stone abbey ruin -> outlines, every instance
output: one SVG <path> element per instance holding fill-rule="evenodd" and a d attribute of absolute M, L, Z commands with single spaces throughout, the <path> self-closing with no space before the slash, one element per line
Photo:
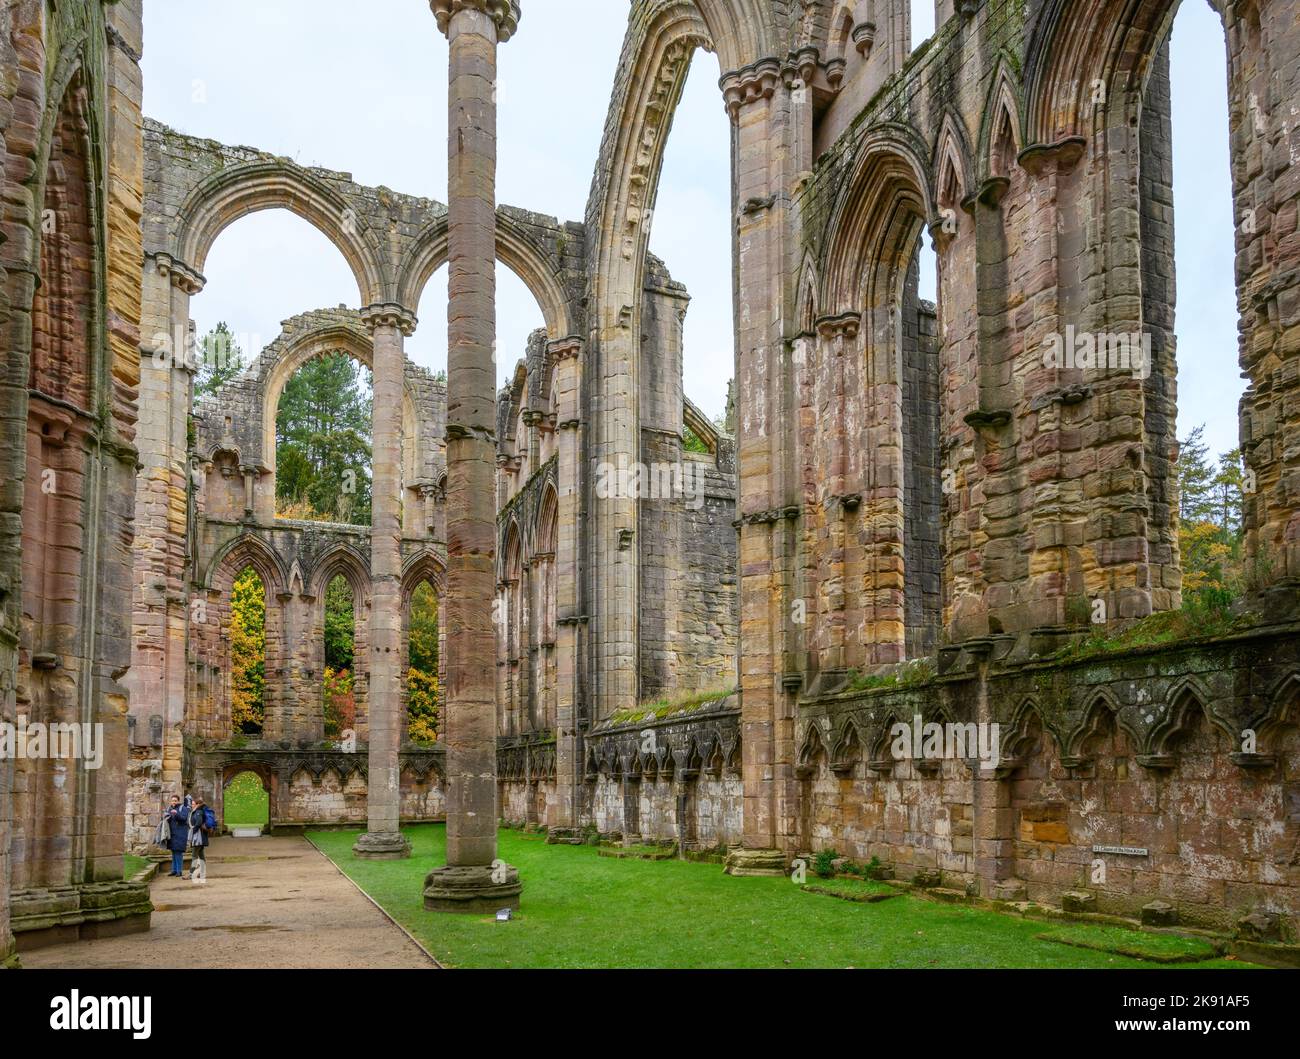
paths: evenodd
<path fill-rule="evenodd" d="M 1300 32 L 1293 3 L 1215 0 L 1227 50 L 1237 287 L 1246 559 L 1255 572 L 1226 631 L 1179 638 L 1125 635 L 1184 606 L 1177 481 L 1176 301 L 1168 36 L 1179 0 L 936 0 L 936 36 L 912 50 L 908 0 L 633 0 L 585 217 L 566 222 L 496 202 L 496 57 L 533 11 L 516 0 L 432 0 L 430 24 L 450 37 L 449 185 L 446 204 L 168 129 L 141 114 L 142 0 L 0 0 L 0 430 L 0 722 L 103 727 L 100 768 L 68 753 L 0 759 L 0 963 L 41 944 L 148 927 L 147 887 L 123 879 L 123 853 L 145 851 L 167 795 L 197 786 L 220 809 L 226 784 L 251 770 L 268 792 L 272 829 L 364 825 L 356 856 L 404 857 L 403 822 L 446 820 L 448 865 L 430 872 L 423 897 L 429 910 L 491 910 L 527 899 L 527 881 L 495 858 L 498 820 L 578 843 L 593 833 L 715 856 L 732 875 L 786 873 L 796 859 L 829 848 L 923 886 L 1300 943 L 1300 127 Z M 714 52 L 733 140 L 735 397 L 724 428 L 682 392 L 682 324 L 690 294 L 647 249 L 665 145 L 693 55 Z M 266 208 L 290 210 L 323 231 L 352 267 L 362 308 L 303 306 L 218 394 L 195 400 L 190 311 L 212 243 L 233 221 Z M 276 407 L 288 379 L 310 360 L 343 352 L 373 370 L 371 525 L 366 527 L 277 517 Z M 265 725 L 254 739 L 233 735 L 228 627 L 233 580 L 250 566 L 266 588 Z M 421 584 L 439 599 L 441 714 L 432 746 L 405 739 L 408 611 Z M 326 734 L 321 687 L 325 588 L 342 576 L 355 601 L 356 717 L 346 739 Z M 496 387 L 494 288 L 498 260 L 528 285 L 544 316 L 504 391 Z M 413 365 L 404 352 L 424 286 L 444 263 L 451 270 L 447 378 Z M 938 302 L 920 298 L 917 261 L 926 240 L 938 258 Z M 929 752 L 931 733 L 958 744 Z"/>

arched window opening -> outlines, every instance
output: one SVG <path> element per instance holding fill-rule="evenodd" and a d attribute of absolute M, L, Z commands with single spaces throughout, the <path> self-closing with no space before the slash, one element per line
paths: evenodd
<path fill-rule="evenodd" d="M 203 267 L 206 283 L 202 292 L 192 298 L 191 313 L 195 322 L 195 398 L 212 394 L 234 378 L 281 332 L 281 321 L 302 310 L 338 306 L 360 307 L 357 280 L 343 255 L 322 231 L 290 211 L 277 208 L 258 212 L 232 223 L 215 241 Z M 285 260 L 311 263 L 309 268 L 285 268 Z"/>
<path fill-rule="evenodd" d="M 923 234 L 919 239 L 907 277 L 902 300 L 903 413 L 906 478 L 904 494 L 905 536 L 904 542 L 906 658 L 913 659 L 930 655 L 937 645 L 942 616 L 942 455 L 940 447 L 940 362 L 943 343 L 938 256 L 933 242 Z"/>
<path fill-rule="evenodd" d="M 356 722 L 355 663 L 355 643 L 356 633 L 354 593 L 348 580 L 340 574 L 335 576 L 327 586 L 324 607 L 324 659 L 323 692 L 324 732 L 327 737 L 335 737 L 346 731 L 353 730 Z"/>
<path fill-rule="evenodd" d="M 235 579 L 231 591 L 229 628 L 231 696 L 231 735 L 262 735 L 265 721 L 266 687 L 266 592 L 264 582 L 252 566 L 244 568 Z"/>
<path fill-rule="evenodd" d="M 729 383 L 733 375 L 734 311 L 732 284 L 732 256 L 730 127 L 725 110 L 718 105 L 717 59 L 697 52 L 687 78 L 664 152 L 663 167 L 651 226 L 650 249 L 689 296 L 689 312 L 683 304 L 680 318 L 668 321 L 679 330 L 679 369 L 683 391 L 714 420 L 724 417 Z"/>
<path fill-rule="evenodd" d="M 270 823 L 269 794 L 261 777 L 255 772 L 248 770 L 235 774 L 225 785 L 222 794 L 221 821 L 229 829 L 259 827 L 265 829 Z"/>
<path fill-rule="evenodd" d="M 413 743 L 423 746 L 432 746 L 438 740 L 441 697 L 439 673 L 440 654 L 439 605 L 437 593 L 428 580 L 422 580 L 411 594 L 408 611 L 407 726 L 407 735 Z"/>
<path fill-rule="evenodd" d="M 499 386 L 507 384 L 519 358 L 523 357 L 531 332 L 545 328 L 545 319 L 536 298 L 526 284 L 507 266 L 498 261 L 496 268 L 497 376 Z M 406 352 L 412 362 L 445 380 L 447 368 L 447 346 L 448 266 L 444 264 L 435 271 L 422 292 L 417 312 L 420 327 L 406 342 Z"/>
<path fill-rule="evenodd" d="M 717 57 L 698 49 L 693 55 L 670 126 L 649 224 L 649 250 L 641 292 L 641 340 L 639 378 L 642 433 L 634 480 L 628 484 L 636 502 L 639 600 L 636 694 L 641 704 L 725 696 L 736 687 L 737 585 L 727 572 L 734 564 L 734 536 L 718 540 L 710 526 L 734 521 L 734 503 L 727 494 L 734 481 L 735 443 L 728 420 L 734 365 L 735 335 L 731 158 L 732 129 L 725 109 L 718 105 L 719 66 Z"/>
<path fill-rule="evenodd" d="M 504 712 L 504 734 L 518 735 L 523 729 L 521 718 L 528 701 L 528 690 L 526 686 L 527 669 L 524 663 L 528 632 L 527 625 L 528 613 L 523 592 L 521 543 L 518 527 L 512 523 L 507 531 L 503 553 L 500 607 L 505 619 L 504 624 L 499 626 L 500 649 L 502 653 L 502 683 L 499 701 Z"/>
<path fill-rule="evenodd" d="M 4 482 L 7 505 L 21 490 L 21 622 L 18 633 L 19 671 L 11 692 L 16 698 L 16 715 L 36 724 L 69 724 L 83 721 L 84 685 L 96 647 L 86 616 L 86 602 L 95 598 L 86 576 L 94 580 L 96 540 L 87 538 L 86 500 L 93 495 L 95 474 L 96 369 L 92 343 L 96 279 L 94 263 L 100 253 L 94 230 L 86 119 L 87 99 L 79 75 L 67 89 L 53 133 L 36 236 L 39 241 L 39 280 L 33 295 L 26 431 L 26 463 L 24 483 Z M 13 886 L 70 884 L 77 869 L 75 843 L 54 843 L 45 832 L 49 820 L 61 819 L 76 827 L 84 792 L 82 771 L 59 755 L 13 761 L 13 839 L 15 848 L 33 851 L 13 859 Z M 6 347 L 6 366 L 14 364 Z"/>
<path fill-rule="evenodd" d="M 1163 490 L 1151 497 L 1157 518 L 1169 511 L 1171 479 L 1167 455 L 1176 439 L 1181 449 L 1175 468 L 1180 495 L 1177 517 L 1184 607 L 1226 602 L 1246 588 L 1244 505 L 1246 470 L 1239 445 L 1239 403 L 1245 388 L 1233 355 L 1237 346 L 1236 231 L 1232 190 L 1225 36 L 1220 16 L 1205 4 L 1184 3 L 1175 18 L 1169 41 L 1156 57 L 1144 101 L 1142 123 L 1143 312 L 1152 340 L 1153 380 L 1177 378 L 1177 405 L 1168 386 L 1148 387 L 1147 398 L 1165 418 L 1177 417 L 1177 437 L 1160 436 L 1163 451 L 1152 454 L 1153 469 L 1163 470 Z M 1259 221 L 1246 212 L 1243 228 Z"/>
<path fill-rule="evenodd" d="M 368 526 L 371 520 L 372 449 L 371 434 L 372 375 L 370 369 L 340 351 L 307 361 L 286 383 L 278 404 L 276 423 L 276 517 L 304 521 L 317 521 Z"/>

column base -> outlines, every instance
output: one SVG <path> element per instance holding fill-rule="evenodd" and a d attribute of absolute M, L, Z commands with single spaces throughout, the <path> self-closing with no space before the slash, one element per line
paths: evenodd
<path fill-rule="evenodd" d="M 152 908 L 147 882 L 123 881 L 88 883 L 72 886 L 18 891 L 10 896 L 10 925 L 17 953 L 63 943 L 112 937 L 149 930 Z M 5 965 L 15 957 L 11 954 L 5 957 Z"/>
<path fill-rule="evenodd" d="M 519 910 L 522 886 L 517 870 L 508 864 L 495 869 L 489 866 L 456 867 L 446 866 L 435 870 L 426 877 L 424 893 L 424 907 L 430 911 L 463 914 L 492 914 L 502 909 Z"/>
<path fill-rule="evenodd" d="M 762 877 L 783 876 L 787 874 L 785 853 L 776 849 L 759 849 L 739 848 L 730 851 L 727 856 L 724 871 L 728 875 L 739 877 L 757 876 Z"/>
<path fill-rule="evenodd" d="M 398 832 L 368 832 L 359 837 L 353 849 L 353 855 L 360 859 L 383 860 L 393 860 L 410 858 L 411 852 L 410 843 Z"/>

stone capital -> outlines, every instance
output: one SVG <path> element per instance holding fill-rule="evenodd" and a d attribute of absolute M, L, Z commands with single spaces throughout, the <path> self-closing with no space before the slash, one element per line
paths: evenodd
<path fill-rule="evenodd" d="M 519 0 L 430 0 L 430 7 L 436 19 L 439 30 L 445 34 L 449 33 L 451 19 L 457 13 L 463 10 L 472 10 L 481 12 L 493 20 L 497 27 L 498 43 L 506 43 L 517 30 L 521 15 Z"/>
<path fill-rule="evenodd" d="M 552 359 L 556 362 L 580 356 L 583 344 L 581 338 L 577 336 L 570 336 L 565 338 L 549 342 L 547 348 Z"/>
<path fill-rule="evenodd" d="M 815 325 L 818 335 L 824 339 L 831 341 L 842 340 L 852 340 L 858 335 L 861 324 L 861 314 L 855 311 L 850 311 L 839 315 L 823 317 L 817 320 Z"/>
<path fill-rule="evenodd" d="M 724 75 L 720 80 L 726 107 L 732 120 L 736 120 L 743 108 L 757 101 L 771 99 L 779 85 L 783 84 L 782 63 L 775 58 L 765 58 L 741 69 Z"/>
<path fill-rule="evenodd" d="M 418 320 L 414 313 L 397 303 L 378 303 L 361 308 L 360 313 L 363 322 L 373 335 L 380 327 L 391 327 L 400 330 L 404 336 L 409 337 L 414 333 Z"/>
<path fill-rule="evenodd" d="M 812 85 L 820 67 L 820 52 L 816 47 L 809 45 L 791 53 L 784 64 L 782 71 L 783 81 L 787 88 L 793 89 L 798 81 L 806 85 Z"/>
<path fill-rule="evenodd" d="M 851 39 L 858 52 L 864 57 L 868 55 L 875 41 L 877 32 L 877 26 L 875 22 L 863 21 L 854 26 L 851 32 Z"/>
<path fill-rule="evenodd" d="M 192 296 L 202 291 L 206 283 L 206 278 L 196 270 L 165 252 L 159 252 L 152 255 L 157 273 L 161 277 L 169 279 L 173 285 L 184 293 Z"/>

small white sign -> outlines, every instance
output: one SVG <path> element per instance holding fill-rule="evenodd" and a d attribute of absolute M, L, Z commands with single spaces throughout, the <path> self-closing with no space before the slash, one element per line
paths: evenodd
<path fill-rule="evenodd" d="M 1145 848 L 1116 846 L 1094 845 L 1091 850 L 1095 853 L 1142 857 L 1149 856 L 1149 850 Z"/>

